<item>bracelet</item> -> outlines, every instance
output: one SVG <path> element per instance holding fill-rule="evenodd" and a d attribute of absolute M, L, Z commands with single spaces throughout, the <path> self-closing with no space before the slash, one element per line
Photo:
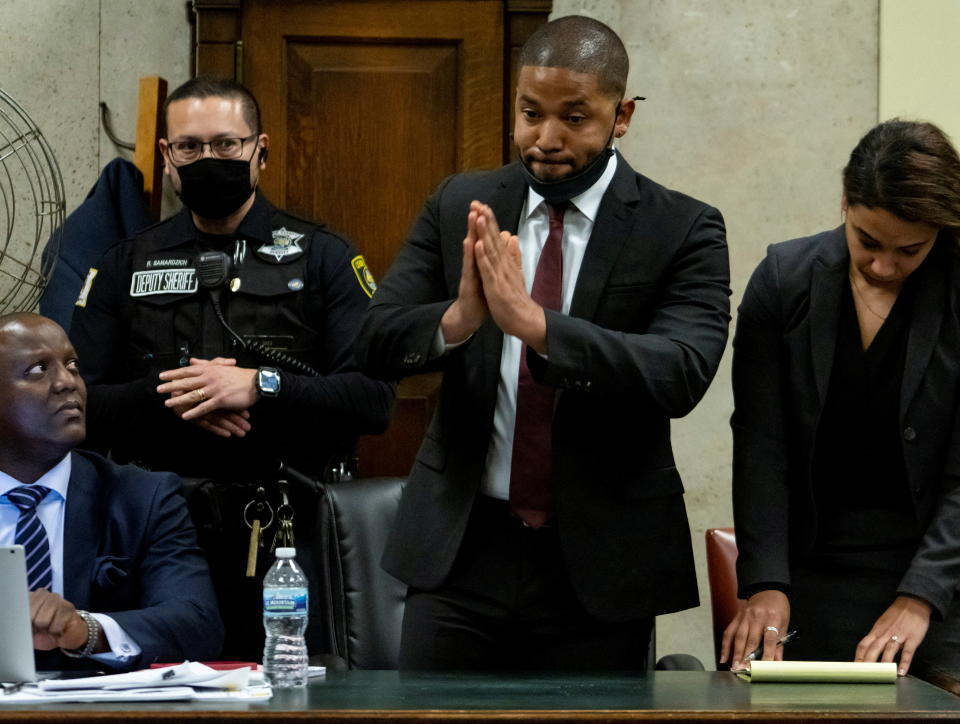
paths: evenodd
<path fill-rule="evenodd" d="M 95 648 L 101 632 L 101 626 L 98 620 L 88 612 L 83 610 L 77 610 L 77 614 L 82 618 L 86 625 L 87 629 L 87 639 L 84 647 L 70 650 L 61 648 L 61 652 L 67 656 L 73 658 L 85 658 L 91 655 Z"/>

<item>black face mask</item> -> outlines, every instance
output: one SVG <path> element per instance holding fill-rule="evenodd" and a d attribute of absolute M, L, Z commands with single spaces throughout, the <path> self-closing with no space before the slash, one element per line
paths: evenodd
<path fill-rule="evenodd" d="M 521 153 L 520 158 L 521 169 L 530 187 L 542 196 L 550 204 L 568 201 L 586 191 L 599 180 L 606 168 L 608 160 L 613 153 L 613 149 L 610 145 L 616 125 L 616 121 L 602 150 L 583 168 L 579 171 L 566 177 L 552 181 L 544 181 L 536 177 Z M 620 103 L 618 103 L 615 113 L 615 119 L 619 117 Z"/>
<path fill-rule="evenodd" d="M 250 179 L 250 160 L 236 159 L 220 159 L 207 157 L 176 168 L 181 182 L 180 198 L 186 206 L 200 217 L 208 219 L 223 219 L 239 209 L 247 200 L 253 191 Z"/>
<path fill-rule="evenodd" d="M 520 168 L 530 187 L 544 198 L 548 204 L 556 204 L 577 197 L 596 183 L 607 169 L 607 162 L 613 154 L 613 148 L 609 145 L 617 128 L 617 120 L 620 116 L 620 101 L 613 113 L 613 126 L 602 151 L 592 158 L 588 164 L 571 176 L 553 181 L 543 181 L 535 176 L 532 169 L 527 165 L 527 160 L 520 153 Z"/>
<path fill-rule="evenodd" d="M 584 168 L 572 175 L 553 181 L 544 181 L 537 178 L 521 156 L 521 168 L 529 186 L 551 204 L 568 201 L 589 189 L 602 175 L 606 168 L 608 160 L 613 153 L 613 149 L 607 146 L 590 161 Z"/>

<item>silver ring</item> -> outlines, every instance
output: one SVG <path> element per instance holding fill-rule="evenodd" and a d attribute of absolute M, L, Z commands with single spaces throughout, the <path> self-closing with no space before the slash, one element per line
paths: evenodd
<path fill-rule="evenodd" d="M 900 638 L 896 635 L 892 635 L 890 639 L 891 641 L 899 643 L 900 642 Z"/>
<path fill-rule="evenodd" d="M 771 631 L 778 635 L 779 635 L 780 632 L 778 628 L 774 626 L 767 626 L 764 631 Z"/>

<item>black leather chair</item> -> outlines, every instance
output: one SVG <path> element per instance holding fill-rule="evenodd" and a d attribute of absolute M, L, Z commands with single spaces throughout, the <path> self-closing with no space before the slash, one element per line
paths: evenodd
<path fill-rule="evenodd" d="M 321 641 L 325 653 L 319 654 L 311 647 L 312 661 L 332 668 L 371 669 L 397 669 L 406 586 L 380 568 L 380 561 L 399 502 L 404 482 L 401 478 L 369 478 L 346 481 L 323 486 L 313 556 L 320 573 L 319 588 L 324 596 L 320 607 L 321 630 L 307 634 L 313 641 Z M 669 654 L 656 661 L 655 630 L 649 653 L 649 666 L 662 670 L 704 670 L 700 660 L 685 654 Z"/>
<path fill-rule="evenodd" d="M 332 668 L 371 669 L 397 669 L 406 585 L 391 576 L 381 568 L 380 561 L 398 506 L 404 482 L 402 478 L 366 478 L 324 485 L 313 548 L 321 579 L 321 631 L 317 632 L 327 654 L 310 658 Z"/>

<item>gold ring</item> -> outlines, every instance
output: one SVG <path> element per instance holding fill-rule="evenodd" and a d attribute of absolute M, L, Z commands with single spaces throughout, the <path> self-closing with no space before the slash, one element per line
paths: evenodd
<path fill-rule="evenodd" d="M 206 397 L 204 392 L 202 388 L 197 388 L 193 391 L 197 394 L 199 402 L 202 403 L 206 400 Z"/>

